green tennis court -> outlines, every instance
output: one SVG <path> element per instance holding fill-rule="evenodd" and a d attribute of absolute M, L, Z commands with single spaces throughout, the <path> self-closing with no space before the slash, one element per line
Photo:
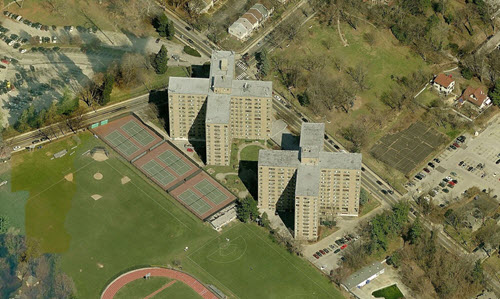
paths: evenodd
<path fill-rule="evenodd" d="M 135 122 L 132 120 L 121 126 L 121 129 L 124 131 L 135 140 L 140 144 L 143 146 L 145 146 L 154 141 L 154 137 L 144 128 L 139 125 Z"/>
<path fill-rule="evenodd" d="M 105 137 L 106 142 L 107 141 L 115 148 L 126 156 L 130 156 L 138 150 L 139 148 L 124 136 L 124 135 L 117 131 L 113 131 Z"/>
<path fill-rule="evenodd" d="M 191 170 L 191 166 L 189 165 L 185 162 L 178 156 L 169 150 L 166 150 L 166 151 L 159 155 L 158 158 L 161 161 L 167 166 L 177 173 L 180 177 L 181 176 L 190 170 Z"/>
<path fill-rule="evenodd" d="M 169 172 L 156 162 L 153 159 L 145 164 L 141 167 L 150 177 L 158 181 L 162 186 L 166 186 L 170 183 L 175 180 L 176 177 Z"/>
<path fill-rule="evenodd" d="M 191 190 L 188 189 L 179 195 L 178 198 L 183 201 L 186 205 L 193 209 L 194 211 L 200 215 L 202 215 L 211 209 L 210 205 L 208 204 Z"/>
<path fill-rule="evenodd" d="M 207 180 L 205 179 L 195 185 L 195 188 L 212 202 L 217 205 L 221 203 L 226 200 L 227 200 L 228 197 L 221 191 L 215 186 Z"/>

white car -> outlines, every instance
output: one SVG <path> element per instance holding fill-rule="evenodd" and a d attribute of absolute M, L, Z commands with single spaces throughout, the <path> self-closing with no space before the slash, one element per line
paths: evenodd
<path fill-rule="evenodd" d="M 13 149 L 15 151 L 17 151 L 21 149 L 21 147 L 19 146 L 14 146 Z"/>
<path fill-rule="evenodd" d="M 22 55 L 23 54 L 27 52 L 27 49 L 19 49 L 19 51 Z"/>

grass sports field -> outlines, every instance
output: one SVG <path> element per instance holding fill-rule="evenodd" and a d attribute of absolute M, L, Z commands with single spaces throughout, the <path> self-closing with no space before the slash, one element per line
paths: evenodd
<path fill-rule="evenodd" d="M 134 281 L 129 283 L 118 292 L 115 297 L 117 299 L 144 298 L 154 292 L 158 292 L 152 298 L 156 299 L 169 298 L 198 299 L 203 298 L 190 288 L 190 287 L 179 281 L 174 281 L 165 277 L 153 277 L 147 280 L 143 279 Z"/>
<path fill-rule="evenodd" d="M 103 143 L 87 132 L 46 145 L 41 150 L 14 155 L 12 162 L 12 195 L 29 194 L 25 209 L 27 235 L 39 239 L 42 251 L 61 253 L 61 268 L 72 277 L 76 284 L 79 298 L 97 298 L 105 286 L 119 274 L 129 269 L 147 265 L 168 266 L 175 259 L 180 260 L 184 271 L 188 272 L 206 284 L 213 284 L 225 293 L 241 298 L 253 298 L 261 296 L 286 298 L 299 293 L 307 293 L 314 297 L 340 297 L 338 290 L 323 276 L 305 261 L 289 254 L 285 250 L 269 240 L 266 232 L 251 224 L 236 224 L 219 234 L 203 223 L 163 191 L 145 179 L 141 173 L 111 149 L 109 160 L 98 162 L 83 153 Z M 238 260 L 228 261 L 227 256 L 217 257 L 213 250 L 218 251 L 218 242 L 226 237 L 235 242 L 233 255 L 238 255 Z M 68 149 L 68 154 L 59 159 L 51 160 L 52 155 L 62 149 Z M 163 292 L 183 292 L 178 281 Z M 19 207 L 10 211 L 11 216 L 23 217 Z M 252 273 L 248 273 L 249 267 L 253 267 Z M 184 252 L 186 245 L 190 250 Z"/>

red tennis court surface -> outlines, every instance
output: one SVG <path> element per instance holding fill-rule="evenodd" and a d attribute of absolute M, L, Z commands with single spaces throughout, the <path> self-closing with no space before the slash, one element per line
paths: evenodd
<path fill-rule="evenodd" d="M 137 157 L 148 149 L 163 140 L 156 133 L 140 122 L 137 118 L 132 115 L 129 115 L 124 117 L 114 120 L 105 125 L 92 129 L 97 135 L 129 161 L 130 161 Z"/>
<path fill-rule="evenodd" d="M 112 299 L 121 288 L 133 281 L 139 279 L 143 279 L 148 274 L 152 277 L 167 277 L 184 283 L 190 287 L 203 298 L 208 299 L 217 299 L 219 298 L 200 282 L 193 277 L 183 272 L 162 268 L 153 267 L 151 268 L 145 268 L 131 271 L 121 275 L 109 284 L 101 295 L 101 299 Z"/>
<path fill-rule="evenodd" d="M 202 219 L 205 219 L 225 207 L 237 198 L 205 172 L 200 172 L 170 192 L 177 200 L 196 215 Z"/>
<path fill-rule="evenodd" d="M 159 185 L 162 189 L 166 190 L 180 182 L 197 171 L 199 171 L 199 167 L 193 163 L 168 142 L 163 143 L 132 163 L 141 171 L 152 180 Z"/>
<path fill-rule="evenodd" d="M 145 125 L 133 115 L 128 115 L 105 124 L 91 130 L 153 181 L 198 217 L 203 220 L 214 214 L 234 201 L 236 197 L 223 186 L 206 173 L 196 164 L 169 142 L 160 138 L 158 134 Z"/>

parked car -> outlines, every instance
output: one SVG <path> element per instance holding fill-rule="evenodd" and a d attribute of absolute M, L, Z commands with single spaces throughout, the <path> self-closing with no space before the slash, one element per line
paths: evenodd
<path fill-rule="evenodd" d="M 431 162 L 429 162 L 428 165 L 429 166 L 432 168 L 435 168 L 435 165 Z"/>
<path fill-rule="evenodd" d="M 500 160 L 499 158 L 496 162 L 496 164 L 500 164 Z"/>
<path fill-rule="evenodd" d="M 39 143 L 41 141 L 37 139 L 38 140 L 33 140 L 32 143 L 33 144 Z"/>
<path fill-rule="evenodd" d="M 322 255 L 326 254 L 323 250 L 319 250 L 319 251 Z"/>
<path fill-rule="evenodd" d="M 315 255 L 318 255 L 320 258 L 322 255 L 319 251 L 315 253 L 317 254 Z"/>
<path fill-rule="evenodd" d="M 333 244 L 330 244 L 329 247 L 333 250 L 335 247 Z"/>
<path fill-rule="evenodd" d="M 314 257 L 317 259 L 319 259 L 319 256 L 317 254 L 313 254 L 313 258 Z"/>
<path fill-rule="evenodd" d="M 348 246 L 348 244 L 344 244 L 339 248 L 343 250 L 344 249 Z"/>
<path fill-rule="evenodd" d="M 461 146 L 459 144 L 455 142 L 454 144 L 453 142 L 453 147 L 454 145 L 457 149 L 458 148 Z"/>
<path fill-rule="evenodd" d="M 453 150 L 456 150 L 458 148 L 456 146 L 452 145 L 449 147 Z"/>
<path fill-rule="evenodd" d="M 464 141 L 465 143 L 466 137 L 462 135 L 458 137 L 457 136 L 457 140 L 458 140 L 463 143 Z"/>
<path fill-rule="evenodd" d="M 458 164 L 458 166 L 462 166 L 464 163 L 464 161 L 460 161 Z"/>
<path fill-rule="evenodd" d="M 377 180 L 377 182 L 376 180 L 377 184 L 381 185 L 382 187 L 383 183 L 381 181 Z"/>
<path fill-rule="evenodd" d="M 392 195 L 394 194 L 394 191 L 392 190 L 387 190 L 388 193 Z"/>
<path fill-rule="evenodd" d="M 449 190 L 445 188 L 442 190 L 444 193 L 449 193 Z"/>
<path fill-rule="evenodd" d="M 22 148 L 19 146 L 14 146 L 13 149 L 15 151 L 19 150 Z"/>
<path fill-rule="evenodd" d="M 325 248 L 322 250 L 326 253 L 329 253 L 329 250 L 326 248 Z"/>
<path fill-rule="evenodd" d="M 336 254 L 340 252 L 342 250 L 339 248 L 335 250 L 334 253 Z"/>
<path fill-rule="evenodd" d="M 430 170 L 428 168 L 424 168 L 423 171 L 427 172 L 425 173 L 430 173 Z"/>
<path fill-rule="evenodd" d="M 441 162 L 440 159 L 436 158 L 434 158 L 433 161 L 437 162 L 435 163 L 440 163 Z"/>

